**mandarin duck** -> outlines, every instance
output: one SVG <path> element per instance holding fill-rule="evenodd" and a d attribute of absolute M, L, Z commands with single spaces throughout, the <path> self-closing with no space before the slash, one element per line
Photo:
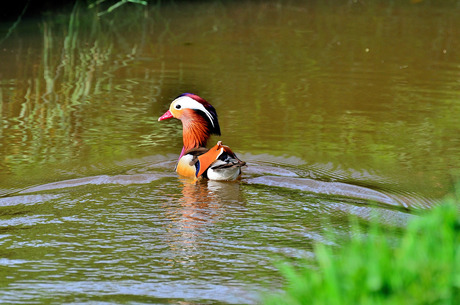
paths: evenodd
<path fill-rule="evenodd" d="M 201 178 L 206 178 L 212 180 L 235 180 L 241 175 L 241 167 L 247 163 L 242 161 L 233 153 L 229 147 L 224 145 L 219 141 L 215 146 L 210 149 L 206 149 L 207 142 L 211 135 L 221 135 L 219 126 L 217 113 L 214 107 L 201 97 L 190 93 L 184 93 L 173 100 L 168 111 L 161 116 L 158 121 L 174 118 L 181 120 L 183 127 L 183 147 L 176 166 L 176 172 L 182 176 L 196 179 Z"/>

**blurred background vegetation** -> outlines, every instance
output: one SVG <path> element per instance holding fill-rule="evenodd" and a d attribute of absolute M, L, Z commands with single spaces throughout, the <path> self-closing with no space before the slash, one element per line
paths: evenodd
<path fill-rule="evenodd" d="M 185 2 L 196 3 L 205 1 L 208 2 L 236 2 L 232 0 L 205 0 L 201 1 L 189 0 L 105 0 L 69 0 L 65 1 L 47 0 L 43 1 L 23 0 L 9 2 L 8 6 L 4 6 L 0 14 L 1 21 L 13 21 L 21 16 L 26 17 L 39 16 L 46 12 L 50 13 L 62 10 L 67 10 L 73 6 L 77 2 L 81 2 L 82 5 L 99 10 L 102 13 L 107 13 L 112 11 L 125 5 L 161 5 Z M 356 4 L 361 5 L 369 5 L 381 3 L 405 4 L 430 5 L 434 4 L 439 5 L 455 5 L 460 6 L 460 0 L 400 0 L 338 0 L 309 0 L 309 2 L 321 2 L 327 5 L 333 5 L 339 3 L 348 3 L 352 5 Z"/>

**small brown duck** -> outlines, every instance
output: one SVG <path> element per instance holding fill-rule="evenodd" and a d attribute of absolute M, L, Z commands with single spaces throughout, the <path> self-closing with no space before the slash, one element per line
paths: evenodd
<path fill-rule="evenodd" d="M 158 121 L 174 118 L 181 120 L 183 127 L 183 147 L 176 168 L 176 172 L 181 176 L 198 179 L 199 178 L 206 178 L 212 180 L 234 180 L 241 176 L 241 167 L 247 163 L 240 160 L 232 151 L 229 147 L 224 145 L 220 141 L 213 147 L 207 150 L 206 145 L 211 135 L 221 135 L 217 113 L 214 107 L 202 98 L 194 94 L 188 93 L 184 93 L 173 100 L 168 111 L 161 116 Z"/>

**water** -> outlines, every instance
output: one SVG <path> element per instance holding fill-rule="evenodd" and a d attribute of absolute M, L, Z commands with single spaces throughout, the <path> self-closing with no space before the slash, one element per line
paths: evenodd
<path fill-rule="evenodd" d="M 401 4 L 321 2 L 282 1 L 258 3 L 244 1 L 232 3 L 168 4 L 158 7 L 128 6 L 100 17 L 82 7 L 37 19 L 25 19 L 0 46 L 0 302 L 6 304 L 129 303 L 182 304 L 257 303 L 261 292 L 277 290 L 283 282 L 274 264 L 278 259 L 296 260 L 313 257 L 313 243 L 336 243 L 323 231 L 327 228 L 343 239 L 350 232 L 349 215 L 357 217 L 363 225 L 375 218 L 389 227 L 403 227 L 416 212 L 429 208 L 450 191 L 459 176 L 460 136 L 459 113 L 460 62 L 458 57 L 460 26 L 454 4 L 410 3 Z M 202 181 L 195 183 L 178 178 L 172 169 L 182 147 L 179 121 L 156 122 L 174 97 L 183 92 L 195 92 L 216 106 L 223 135 L 212 139 L 230 146 L 248 164 L 240 181 L 229 183 Z M 3 37 L 11 23 L 3 23 L 0 28 Z"/>

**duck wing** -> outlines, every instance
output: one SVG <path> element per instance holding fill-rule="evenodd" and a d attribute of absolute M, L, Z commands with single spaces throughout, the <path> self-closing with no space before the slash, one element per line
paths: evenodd
<path fill-rule="evenodd" d="M 240 167 L 245 166 L 246 162 L 240 160 L 231 150 L 228 146 L 222 145 L 221 140 L 217 144 L 206 152 L 198 156 L 197 157 L 197 161 L 195 165 L 196 169 L 196 176 L 197 178 L 202 175 L 210 168 L 215 170 L 233 167 Z"/>

